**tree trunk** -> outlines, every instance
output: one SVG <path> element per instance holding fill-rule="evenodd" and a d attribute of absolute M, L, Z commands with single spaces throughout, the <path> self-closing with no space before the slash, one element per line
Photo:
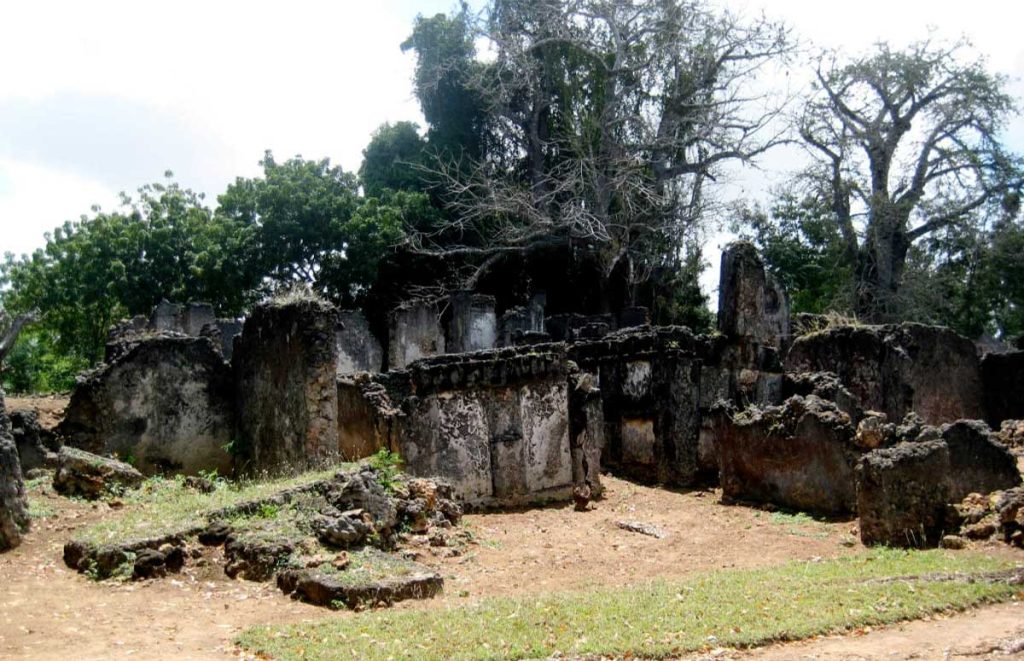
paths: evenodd
<path fill-rule="evenodd" d="M 856 313 L 860 319 L 873 323 L 891 323 L 900 321 L 901 309 L 899 291 L 910 244 L 905 229 L 906 219 L 890 207 L 872 211 L 867 237 L 859 255 L 856 273 L 857 280 Z"/>

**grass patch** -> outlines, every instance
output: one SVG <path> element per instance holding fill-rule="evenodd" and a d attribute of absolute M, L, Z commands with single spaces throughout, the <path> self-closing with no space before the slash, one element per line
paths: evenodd
<path fill-rule="evenodd" d="M 805 513 L 800 512 L 796 513 L 774 512 L 771 516 L 771 523 L 785 527 L 787 534 L 800 537 L 819 539 L 826 539 L 829 533 L 821 528 L 822 523 Z"/>
<path fill-rule="evenodd" d="M 348 554 L 350 564 L 344 569 L 338 569 L 329 562 L 323 563 L 316 567 L 317 571 L 346 586 L 363 586 L 394 578 L 401 578 L 423 570 L 422 566 L 371 547 L 367 547 L 357 551 L 353 551 Z"/>
<path fill-rule="evenodd" d="M 181 478 L 154 477 L 145 481 L 140 489 L 130 492 L 120 499 L 125 507 L 108 519 L 81 531 L 76 536 L 76 540 L 99 544 L 157 537 L 176 532 L 189 527 L 206 523 L 203 513 L 270 496 L 279 491 L 325 479 L 350 466 L 336 466 L 329 469 L 304 473 L 297 476 L 261 482 L 234 482 L 218 481 L 216 489 L 211 493 L 204 493 L 185 487 Z M 269 508 L 259 512 L 266 518 L 271 512 Z"/>
<path fill-rule="evenodd" d="M 975 574 L 1009 568 L 1011 563 L 974 554 L 939 551 L 909 552 L 882 549 L 843 559 L 817 563 L 791 563 L 774 568 L 710 572 L 683 582 L 659 582 L 624 588 L 545 595 L 541 597 L 488 599 L 479 604 L 436 611 L 382 611 L 291 626 L 263 626 L 246 630 L 237 641 L 245 648 L 281 660 L 305 658 L 341 659 L 507 659 L 546 658 L 559 653 L 567 655 L 629 655 L 653 658 L 672 656 L 719 645 L 743 647 L 920 617 L 930 613 L 1012 598 L 1021 589 L 1002 583 L 926 580 L 917 576 L 958 573 Z M 894 577 L 911 577 L 893 581 L 872 580 Z"/>

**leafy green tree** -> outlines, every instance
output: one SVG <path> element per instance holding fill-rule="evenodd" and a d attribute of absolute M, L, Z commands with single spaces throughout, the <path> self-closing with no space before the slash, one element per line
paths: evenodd
<path fill-rule="evenodd" d="M 954 227 L 965 227 L 978 220 L 977 212 L 994 200 L 1017 194 L 1024 185 L 1020 158 L 1006 151 L 1000 141 L 1000 131 L 1016 110 L 1014 101 L 1006 92 L 1006 78 L 989 73 L 982 59 L 972 55 L 965 43 L 943 46 L 925 40 L 900 51 L 881 43 L 876 51 L 844 62 L 832 54 L 817 71 L 817 90 L 807 104 L 799 125 L 801 137 L 816 160 L 804 179 L 813 183 L 808 193 L 820 195 L 844 242 L 847 266 L 855 272 L 857 314 L 874 322 L 903 318 L 906 300 L 900 291 L 914 244 Z"/>
<path fill-rule="evenodd" d="M 411 122 L 399 122 L 395 124 L 384 123 L 374 132 L 368 145 L 363 151 L 363 162 L 359 171 L 359 177 L 366 197 L 380 197 L 386 190 L 399 191 L 425 191 L 429 186 L 424 174 L 423 167 L 427 143 L 419 134 L 417 125 Z"/>
<path fill-rule="evenodd" d="M 451 16 L 440 14 L 429 17 L 417 16 L 411 36 L 401 45 L 403 51 L 415 51 L 417 58 L 414 80 L 415 90 L 428 126 L 427 139 L 433 152 L 446 158 L 476 160 L 483 156 L 488 114 L 484 98 L 472 81 L 487 68 L 475 59 L 473 18 L 464 2 L 460 10 Z"/>
<path fill-rule="evenodd" d="M 328 286 L 320 277 L 322 269 L 332 261 L 344 258 L 343 226 L 350 220 L 358 205 L 358 183 L 355 176 L 336 166 L 332 167 L 328 159 L 316 161 L 296 157 L 278 164 L 269 150 L 260 162 L 264 176 L 250 179 L 237 178 L 218 199 L 218 215 L 252 231 L 256 243 L 253 257 L 266 277 L 278 284 L 305 282 L 324 293 Z"/>
<path fill-rule="evenodd" d="M 396 200 L 399 208 L 389 209 L 379 200 L 365 204 L 358 191 L 358 178 L 326 160 L 314 161 L 296 157 L 279 164 L 268 151 L 262 161 L 263 176 L 251 179 L 239 178 L 220 196 L 217 216 L 243 229 L 246 243 L 251 246 L 248 263 L 268 281 L 271 288 L 303 283 L 343 305 L 355 305 L 375 281 L 378 261 L 402 238 L 401 227 L 394 222 L 405 217 L 407 210 L 400 205 L 414 206 L 420 198 L 381 193 L 382 197 Z"/>
<path fill-rule="evenodd" d="M 217 261 L 231 241 L 220 242 L 232 230 L 222 226 L 197 194 L 171 182 L 143 185 L 135 199 L 123 194 L 119 210 L 108 213 L 95 208 L 93 217 L 84 216 L 77 222 L 68 222 L 46 236 L 46 245 L 31 255 L 16 258 L 8 253 L 0 274 L 8 289 L 3 292 L 3 308 L 14 313 L 37 309 L 42 315 L 37 342 L 53 342 L 54 350 L 68 357 L 93 362 L 100 359 L 110 324 L 123 317 L 149 313 L 154 305 L 165 298 L 171 300 L 209 300 L 224 314 L 239 313 L 245 301 L 245 289 L 230 293 L 223 292 L 224 279 L 234 277 L 214 267 L 218 265 L 228 271 L 247 260 L 243 256 Z"/>
<path fill-rule="evenodd" d="M 818 314 L 830 311 L 850 313 L 852 304 L 851 295 L 853 290 L 852 271 L 846 263 L 842 238 L 820 197 L 811 195 L 800 196 L 792 189 L 780 189 L 775 192 L 771 206 L 766 210 L 758 206 L 739 208 L 739 220 L 732 229 L 756 245 L 773 275 L 784 285 L 790 297 L 792 311 Z"/>

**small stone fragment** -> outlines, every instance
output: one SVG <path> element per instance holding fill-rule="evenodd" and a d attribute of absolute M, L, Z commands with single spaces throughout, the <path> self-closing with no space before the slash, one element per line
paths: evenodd
<path fill-rule="evenodd" d="M 656 526 L 647 523 L 636 521 L 617 521 L 615 525 L 621 529 L 653 537 L 658 539 L 662 539 L 668 536 L 668 533 Z"/>
<path fill-rule="evenodd" d="M 945 535 L 940 542 L 940 547 L 945 549 L 956 550 L 960 550 L 966 547 L 966 543 L 961 537 L 953 535 Z"/>

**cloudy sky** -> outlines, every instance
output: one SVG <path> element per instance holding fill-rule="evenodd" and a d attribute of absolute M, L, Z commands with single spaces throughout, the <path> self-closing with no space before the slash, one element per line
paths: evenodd
<path fill-rule="evenodd" d="M 357 169 L 370 132 L 383 121 L 422 120 L 411 92 L 413 58 L 398 49 L 416 15 L 450 10 L 453 0 L 355 0 L 270 2 L 222 0 L 155 2 L 145 0 L 35 1 L 0 2 L 0 156 L 0 252 L 28 252 L 43 244 L 43 233 L 90 210 L 93 204 L 114 208 L 117 194 L 160 179 L 170 169 L 182 184 L 207 194 L 211 203 L 234 177 L 256 175 L 263 151 L 270 148 L 280 159 L 300 154 L 308 158 L 328 157 L 348 169 Z M 1013 77 L 1012 93 L 1024 99 L 1023 3 L 1004 0 L 945 1 L 889 0 L 826 2 L 819 0 L 726 0 L 733 9 L 750 15 L 762 11 L 787 21 L 809 43 L 857 53 L 880 39 L 900 45 L 926 36 L 930 27 L 943 38 L 969 37 L 988 58 L 992 69 Z M 773 172 L 792 166 L 793 154 L 779 153 L 764 161 L 764 171 L 739 173 L 734 188 L 755 196 Z M 1005 137 L 1018 151 L 1024 151 L 1024 121 L 1017 119 Z"/>

